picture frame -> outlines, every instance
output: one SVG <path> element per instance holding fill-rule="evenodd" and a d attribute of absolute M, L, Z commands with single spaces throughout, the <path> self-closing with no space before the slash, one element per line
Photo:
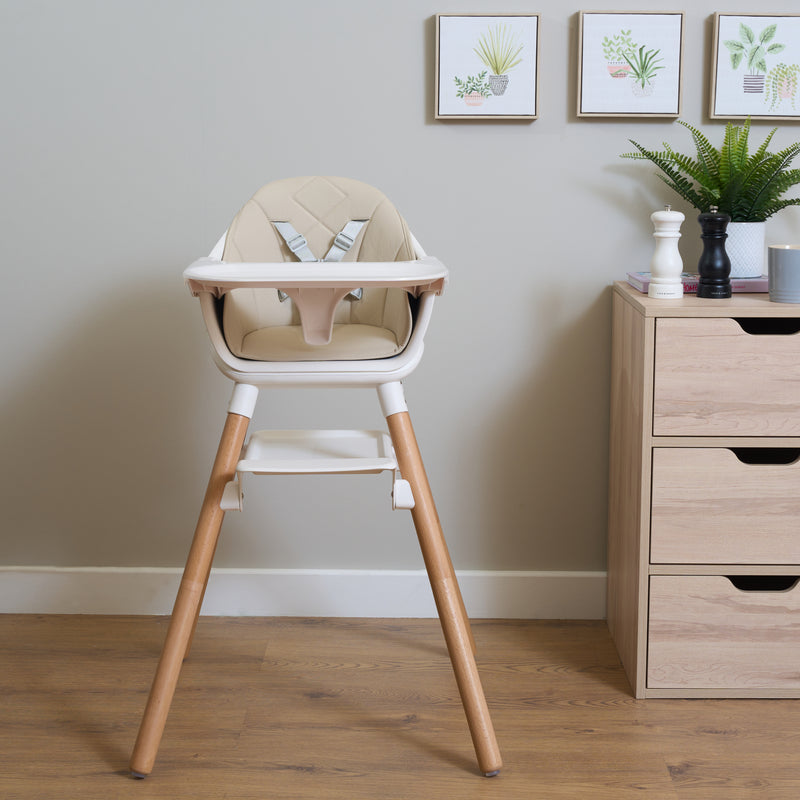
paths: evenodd
<path fill-rule="evenodd" d="M 581 118 L 602 117 L 677 118 L 681 114 L 684 12 L 608 12 L 580 11 L 579 17 L 577 116 Z"/>
<path fill-rule="evenodd" d="M 538 119 L 539 13 L 475 14 L 436 14 L 435 120 L 533 120 Z"/>
<path fill-rule="evenodd" d="M 716 13 L 714 19 L 709 116 L 713 119 L 753 119 L 795 121 L 800 120 L 800 14 L 730 14 Z"/>

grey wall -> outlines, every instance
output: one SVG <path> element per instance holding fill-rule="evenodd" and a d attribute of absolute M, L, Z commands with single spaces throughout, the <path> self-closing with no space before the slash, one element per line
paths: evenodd
<path fill-rule="evenodd" d="M 610 285 L 630 268 L 646 268 L 652 252 L 650 213 L 669 200 L 688 214 L 681 251 L 691 267 L 699 254 L 695 216 L 672 197 L 647 166 L 618 160 L 630 136 L 655 146 L 665 139 L 688 149 L 689 135 L 672 121 L 578 120 L 575 115 L 577 12 L 582 8 L 554 0 L 504 5 L 468 0 L 429 2 L 211 0 L 5 0 L 0 5 L 2 112 L 3 335 L 0 339 L 3 520 L 0 565 L 173 566 L 184 558 L 227 404 L 229 386 L 212 365 L 197 305 L 182 285 L 181 269 L 210 249 L 240 205 L 262 184 L 277 177 L 316 173 L 354 176 L 381 188 L 398 206 L 425 247 L 451 267 L 451 285 L 437 308 L 423 364 L 407 384 L 408 398 L 455 561 L 470 569 L 602 570 L 605 564 Z M 250 487 L 243 515 L 228 515 L 217 562 L 220 566 L 412 568 L 420 564 L 409 519 L 389 511 L 389 479 L 382 477 L 263 481 Z M 494 10 L 541 13 L 540 119 L 531 123 L 433 121 L 434 13 Z M 303 395 L 285 391 L 265 400 L 254 424 L 374 427 L 381 421 L 372 393 L 326 393 L 320 414 Z M 683 117 L 720 138 L 722 125 L 707 120 L 707 66 L 714 4 L 699 0 L 686 9 Z M 768 241 L 800 241 L 800 216 L 794 209 L 768 224 Z M 662 10 L 662 2 L 628 2 L 627 10 Z M 789 122 L 775 140 L 781 147 L 799 133 Z M 729 0 L 725 12 L 753 11 L 752 2 Z M 796 2 L 772 2 L 769 12 L 796 12 Z M 758 142 L 770 125 L 757 124 Z"/>

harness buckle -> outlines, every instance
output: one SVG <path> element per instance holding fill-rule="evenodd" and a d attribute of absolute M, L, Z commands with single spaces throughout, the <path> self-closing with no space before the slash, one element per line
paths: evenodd
<path fill-rule="evenodd" d="M 302 234 L 298 233 L 290 239 L 286 239 L 286 243 L 288 247 L 293 254 L 297 254 L 301 250 L 308 245 L 307 241 Z"/>
<path fill-rule="evenodd" d="M 354 243 L 355 239 L 347 234 L 343 231 L 340 231 L 334 239 L 333 244 L 343 250 L 348 251 Z"/>

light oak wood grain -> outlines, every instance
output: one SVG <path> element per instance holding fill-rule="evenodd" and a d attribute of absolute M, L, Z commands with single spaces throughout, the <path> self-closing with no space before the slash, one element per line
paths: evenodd
<path fill-rule="evenodd" d="M 731 449 L 723 448 L 657 448 L 653 452 L 651 539 L 651 562 L 656 563 L 675 563 L 800 564 L 800 536 L 797 529 L 800 516 L 800 463 L 782 464 L 744 464 Z"/>
<path fill-rule="evenodd" d="M 399 469 L 411 488 L 415 502 L 411 512 L 442 628 L 481 772 L 487 777 L 495 777 L 503 764 L 475 659 L 475 644 L 454 569 L 449 554 L 409 414 L 404 411 L 388 415 L 387 422 Z M 247 418 L 231 412 L 226 420 L 165 641 L 142 718 L 130 762 L 131 774 L 140 779 L 150 774 L 155 763 L 183 662 L 190 652 L 224 515 L 221 502 L 226 484 L 233 479 L 249 423 Z"/>
<path fill-rule="evenodd" d="M 800 393 L 798 389 L 800 357 L 800 335 L 755 335 L 745 332 L 735 319 L 658 319 L 656 327 L 656 352 L 653 427 L 654 435 L 800 436 Z"/>
<path fill-rule="evenodd" d="M 688 293 L 678 300 L 660 300 L 651 298 L 646 294 L 640 292 L 625 281 L 619 281 L 614 284 L 614 291 L 623 298 L 644 317 L 661 318 L 737 318 L 748 317 L 763 318 L 767 317 L 796 318 L 800 317 L 800 305 L 771 302 L 767 293 L 736 293 L 730 298 L 724 300 L 699 298 Z"/>
<path fill-rule="evenodd" d="M 781 448 L 800 453 L 800 333 L 794 333 L 800 316 L 799 305 L 770 303 L 767 295 L 736 295 L 728 300 L 706 300 L 687 295 L 676 301 L 654 300 L 619 281 L 614 287 L 609 508 L 609 626 L 637 698 L 718 697 L 800 697 L 800 688 L 792 678 L 778 677 L 767 667 L 736 678 L 709 657 L 715 646 L 681 649 L 679 635 L 671 645 L 678 652 L 659 650 L 654 635 L 664 608 L 676 621 L 695 607 L 720 601 L 716 588 L 708 598 L 674 595 L 656 608 L 652 587 L 670 585 L 674 579 L 699 588 L 726 580 L 726 575 L 774 576 L 800 573 L 800 538 L 795 529 L 800 508 L 793 464 L 737 464 L 730 449 Z M 773 616 L 741 612 L 742 627 L 756 650 Z M 769 655 L 779 665 L 796 656 L 795 646 L 777 627 Z M 724 633 L 720 633 L 723 666 L 735 660 Z M 685 676 L 673 673 L 673 655 Z M 723 631 L 728 621 L 722 619 L 716 629 Z M 704 676 L 709 669 L 725 677 Z"/>
<path fill-rule="evenodd" d="M 153 768 L 184 658 L 188 655 L 199 616 L 224 515 L 220 506 L 226 484 L 233 479 L 249 424 L 249 418 L 233 413 L 228 413 L 218 447 L 192 543 L 173 609 L 171 620 L 141 722 L 131 758 L 131 770 L 142 776 L 149 774 Z"/>
<path fill-rule="evenodd" d="M 725 576 L 681 576 L 655 576 L 651 577 L 648 676 L 648 687 L 691 688 L 777 688 L 800 689 L 800 587 L 778 591 L 741 591 Z"/>
<path fill-rule="evenodd" d="M 438 620 L 405 620 L 201 618 L 192 652 L 184 667 L 155 772 L 142 782 L 128 777 L 126 761 L 168 620 L 153 617 L 0 615 L 0 796 L 13 800 L 76 798 L 83 800 L 263 800 L 268 797 L 295 800 L 510 800 L 545 799 L 650 800 L 796 800 L 799 794 L 797 703 L 789 701 L 689 700 L 634 700 L 604 622 L 477 621 L 473 624 L 481 671 L 506 762 L 500 776 L 487 780 L 479 775 Z"/>
<path fill-rule="evenodd" d="M 652 398 L 648 373 L 652 373 L 652 346 L 653 324 L 615 293 L 612 333 L 612 357 L 609 483 L 608 566 L 607 616 L 609 626 L 632 684 L 642 693 L 645 683 L 644 661 L 646 654 L 646 605 L 647 601 L 646 540 L 642 532 L 646 530 L 649 490 L 649 433 Z"/>
<path fill-rule="evenodd" d="M 496 774 L 502 766 L 502 760 L 475 659 L 476 647 L 455 572 L 450 557 L 410 417 L 408 412 L 399 412 L 386 417 L 400 472 L 411 486 L 415 503 L 411 512 L 452 665 L 481 771 L 488 776 Z"/>

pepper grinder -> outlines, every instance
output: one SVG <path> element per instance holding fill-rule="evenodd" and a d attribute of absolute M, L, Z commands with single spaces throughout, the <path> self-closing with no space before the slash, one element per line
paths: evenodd
<path fill-rule="evenodd" d="M 699 280 L 698 280 L 697 297 L 720 299 L 731 297 L 730 272 L 730 260 L 725 250 L 726 230 L 731 216 L 719 212 L 717 206 L 712 206 L 709 212 L 701 213 L 698 218 L 702 231 L 701 237 L 704 248 L 698 264 Z"/>
<path fill-rule="evenodd" d="M 655 250 L 650 264 L 651 278 L 648 290 L 648 297 L 663 299 L 675 299 L 682 298 L 684 293 L 681 277 L 683 266 L 678 247 L 678 240 L 680 236 L 680 226 L 685 218 L 683 214 L 672 210 L 670 205 L 665 205 L 663 210 L 655 212 L 650 216 L 655 228 L 653 235 L 656 242 Z"/>

